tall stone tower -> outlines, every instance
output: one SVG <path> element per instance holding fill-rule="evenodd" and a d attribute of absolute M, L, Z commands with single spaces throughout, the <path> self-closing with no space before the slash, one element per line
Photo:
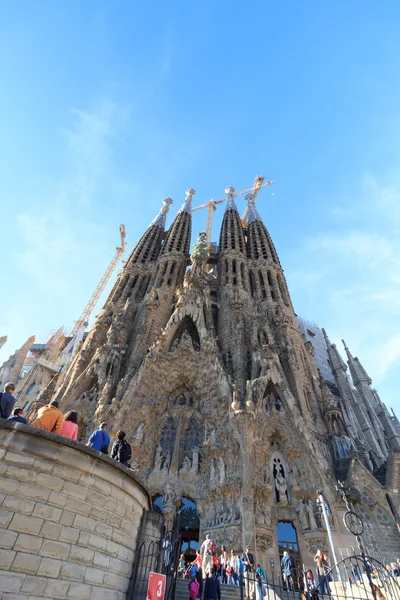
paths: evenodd
<path fill-rule="evenodd" d="M 248 222 L 243 226 L 236 206 L 234 188 L 226 188 L 228 197 L 217 252 L 209 255 L 205 234 L 201 234 L 190 255 L 192 188 L 169 229 L 165 231 L 166 214 L 172 201 L 168 199 L 133 251 L 57 394 L 63 409 L 78 409 L 82 440 L 101 421 L 107 421 L 112 432 L 124 428 L 133 449 L 133 464 L 153 495 L 155 507 L 163 511 L 167 524 L 172 524 L 179 509 L 185 509 L 185 551 L 190 557 L 203 534 L 210 533 L 221 543 L 238 551 L 249 543 L 264 566 L 277 562 L 284 546 L 290 544 L 298 564 L 313 565 L 312 557 L 318 547 L 328 550 L 326 528 L 316 503 L 316 489 L 324 489 L 336 545 L 343 549 L 354 543 L 343 533 L 342 516 L 345 508 L 334 488 L 339 476 L 359 491 L 360 510 L 366 523 L 368 542 L 380 546 L 373 540 L 387 539 L 385 548 L 375 548 L 384 555 L 390 546 L 400 550 L 396 524 L 400 487 L 399 424 L 387 412 L 360 363 L 348 353 L 352 382 L 337 348 L 326 338 L 326 348 L 333 374 L 330 382 L 324 380 L 317 367 L 312 344 L 304 340 L 292 304 L 283 270 L 269 233 L 257 211 L 254 194 L 248 194 Z"/>

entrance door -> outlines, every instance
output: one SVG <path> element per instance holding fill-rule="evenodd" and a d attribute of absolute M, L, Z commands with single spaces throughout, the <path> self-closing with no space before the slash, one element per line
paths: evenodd
<path fill-rule="evenodd" d="M 185 556 L 185 560 L 192 562 L 196 556 L 196 550 L 199 549 L 199 535 L 200 521 L 196 503 L 189 498 L 182 497 L 182 506 L 179 512 L 179 525 L 182 542 L 181 551 Z"/>
<path fill-rule="evenodd" d="M 279 554 L 279 560 L 281 561 L 285 551 L 287 551 L 292 561 L 293 568 L 292 575 L 295 590 L 303 589 L 303 580 L 301 566 L 301 562 L 298 545 L 297 535 L 296 530 L 292 523 L 293 522 L 278 522 L 276 529 L 277 533 Z M 281 577 L 284 587 L 287 587 L 281 571 Z"/>

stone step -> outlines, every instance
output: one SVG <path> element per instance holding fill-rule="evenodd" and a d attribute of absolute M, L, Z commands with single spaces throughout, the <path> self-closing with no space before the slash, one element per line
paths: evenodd
<path fill-rule="evenodd" d="M 221 597 L 224 600 L 240 600 L 240 586 L 227 585 L 221 584 Z M 188 600 L 189 595 L 188 592 L 188 586 L 189 580 L 177 579 L 176 586 L 176 591 L 174 600 Z"/>

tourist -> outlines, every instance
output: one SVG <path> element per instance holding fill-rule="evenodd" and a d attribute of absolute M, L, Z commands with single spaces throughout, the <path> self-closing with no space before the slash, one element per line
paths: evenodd
<path fill-rule="evenodd" d="M 111 453 L 111 458 L 113 458 L 125 466 L 129 467 L 129 461 L 132 456 L 132 452 L 130 444 L 125 440 L 126 434 L 124 431 L 121 430 L 117 432 L 117 441 L 114 442 Z"/>
<path fill-rule="evenodd" d="M 237 557 L 238 570 L 237 573 L 236 585 L 242 585 L 243 577 L 244 577 L 245 567 L 242 559 L 240 554 L 238 554 Z"/>
<path fill-rule="evenodd" d="M 200 584 L 196 576 L 192 578 L 191 579 L 188 586 L 189 590 L 189 600 L 196 600 L 201 597 L 200 586 Z"/>
<path fill-rule="evenodd" d="M 246 546 L 246 550 L 242 555 L 242 560 L 244 564 L 245 573 L 244 571 L 245 589 L 246 599 L 250 599 L 253 595 L 253 581 L 254 577 L 253 573 L 255 562 L 253 554 L 252 555 L 250 546 Z"/>
<path fill-rule="evenodd" d="M 180 556 L 180 557 L 178 565 L 178 576 L 182 577 L 182 578 L 184 577 L 185 565 L 185 557 L 183 552 Z M 113 448 L 114 450 L 114 447 Z"/>
<path fill-rule="evenodd" d="M 31 424 L 34 427 L 51 432 L 58 434 L 61 434 L 63 427 L 64 418 L 62 412 L 58 409 L 59 405 L 58 400 L 52 400 L 49 404 L 44 406 L 38 410 L 37 417 Z"/>
<path fill-rule="evenodd" d="M 9 417 L 8 420 L 25 424 L 27 424 L 27 420 L 26 419 L 23 415 L 23 409 L 21 408 L 15 408 L 12 413 L 12 416 Z"/>
<path fill-rule="evenodd" d="M 227 572 L 228 578 L 228 585 L 235 585 L 238 575 L 238 560 L 236 556 L 235 555 L 233 550 L 231 550 L 231 553 L 229 559 L 229 572 Z"/>
<path fill-rule="evenodd" d="M 89 439 L 87 443 L 88 446 L 105 454 L 108 454 L 108 449 L 110 442 L 110 438 L 107 432 L 107 423 L 104 422 L 100 424 L 100 428 L 94 432 L 92 434 Z"/>
<path fill-rule="evenodd" d="M 329 570 L 329 566 L 327 562 L 326 556 L 323 554 L 321 550 L 318 550 L 313 560 L 316 562 L 316 568 L 319 582 L 318 587 L 320 594 L 326 594 L 330 595 L 330 589 L 327 574 Z"/>
<path fill-rule="evenodd" d="M 214 565 L 211 570 L 211 575 L 205 579 L 204 594 L 204 600 L 221 600 L 221 592 L 219 579 L 216 576 L 216 569 Z"/>
<path fill-rule="evenodd" d="M 265 584 L 263 584 L 260 574 L 256 571 L 256 577 L 254 585 L 255 599 L 256 600 L 263 600 L 263 599 L 267 594 L 267 588 Z"/>
<path fill-rule="evenodd" d="M 77 440 L 78 426 L 77 422 L 78 418 L 78 413 L 75 411 L 68 411 L 64 416 L 64 421 L 62 430 L 61 435 L 72 440 Z"/>
<path fill-rule="evenodd" d="M 221 547 L 220 563 L 221 567 L 221 577 L 222 583 L 226 584 L 227 582 L 227 576 L 226 569 L 228 561 L 228 555 L 226 551 L 226 548 L 223 544 Z"/>
<path fill-rule="evenodd" d="M 197 568 L 197 570 L 201 570 L 203 562 L 201 554 L 199 550 L 196 550 L 196 556 L 195 560 L 191 563 L 191 565 L 195 565 Z"/>
<path fill-rule="evenodd" d="M 311 569 L 307 569 L 306 572 L 306 589 L 308 592 L 307 597 L 311 600 L 318 600 L 318 594 L 316 590 L 317 585 L 316 584 L 313 573 Z"/>
<path fill-rule="evenodd" d="M 200 548 L 200 552 L 202 555 L 203 561 L 202 565 L 203 577 L 203 580 L 211 570 L 212 562 L 212 556 L 214 552 L 215 548 L 215 541 L 211 538 L 210 534 L 206 534 L 206 538 L 203 542 Z"/>
<path fill-rule="evenodd" d="M 12 393 L 15 391 L 15 385 L 11 382 L 7 382 L 4 388 L 4 392 L 0 394 L 0 417 L 7 420 L 10 416 L 15 405 L 16 401 Z"/>
<path fill-rule="evenodd" d="M 261 568 L 260 564 L 257 564 L 256 574 L 258 573 L 260 576 L 262 581 L 266 581 L 264 580 L 266 579 L 264 570 Z"/>
<path fill-rule="evenodd" d="M 284 581 L 288 589 L 291 590 L 293 589 L 293 580 L 292 573 L 293 565 L 292 560 L 289 555 L 287 551 L 284 551 L 283 556 L 281 561 L 281 565 L 283 576 Z"/>

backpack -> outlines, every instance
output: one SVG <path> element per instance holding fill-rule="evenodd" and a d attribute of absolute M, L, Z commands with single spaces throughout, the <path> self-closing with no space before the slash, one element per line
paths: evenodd
<path fill-rule="evenodd" d="M 119 447 L 117 457 L 119 462 L 126 462 L 131 459 L 132 453 L 131 448 L 129 444 L 124 440 L 123 439 L 119 445 Z"/>
<path fill-rule="evenodd" d="M 213 555 L 215 552 L 215 547 L 216 545 L 215 540 L 211 539 L 208 546 L 207 554 Z"/>
<path fill-rule="evenodd" d="M 196 580 L 193 580 L 189 587 L 189 596 L 191 600 L 195 600 L 198 598 L 198 594 L 200 586 L 199 582 L 195 579 Z"/>

